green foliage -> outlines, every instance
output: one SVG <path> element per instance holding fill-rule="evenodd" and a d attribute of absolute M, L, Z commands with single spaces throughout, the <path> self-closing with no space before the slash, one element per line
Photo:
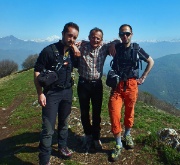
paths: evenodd
<path fill-rule="evenodd" d="M 28 70 L 24 72 L 23 72 L 19 74 L 19 73 L 8 76 L 10 77 L 4 78 L 2 79 L 0 85 L 0 91 L 1 95 L 0 100 L 0 107 L 6 107 L 10 105 L 11 105 L 12 102 L 18 100 L 18 99 L 22 100 L 20 99 L 24 100 L 26 95 L 29 95 L 35 93 L 35 89 L 34 84 L 32 78 L 33 80 L 33 70 Z M 8 81 L 8 79 L 11 79 L 11 81 Z M 17 99 L 16 98 L 17 96 Z"/>
<path fill-rule="evenodd" d="M 22 164 L 22 161 L 25 165 L 27 161 L 33 164 L 37 164 L 37 159 L 38 149 L 32 145 L 38 142 L 39 138 L 39 133 L 41 129 L 41 114 L 40 107 L 35 103 L 37 99 L 36 91 L 34 86 L 33 79 L 33 69 L 24 72 L 11 75 L 1 79 L 0 84 L 0 89 L 1 93 L 0 98 L 0 108 L 4 108 L 11 107 L 14 112 L 12 114 L 9 118 L 8 122 L 10 127 L 19 128 L 15 130 L 17 131 L 13 131 L 10 137 L 3 140 L 1 144 L 9 144 L 3 148 L 7 148 L 3 152 L 3 157 L 0 158 L 0 162 L 4 162 L 4 164 Z M 34 124 L 32 126 L 32 120 Z"/>
<path fill-rule="evenodd" d="M 38 57 L 38 54 L 33 54 L 35 55 L 29 55 L 22 64 L 22 68 L 25 69 L 29 69 L 33 68 L 36 61 Z"/>
<path fill-rule="evenodd" d="M 1 61 L 0 62 L 0 72 L 1 70 L 0 74 L 0 78 L 7 76 L 13 73 L 14 71 L 15 73 L 18 69 L 18 64 L 11 60 L 3 60 Z"/>
<path fill-rule="evenodd" d="M 180 165 L 180 156 L 178 152 L 174 149 L 171 148 L 164 145 L 163 145 L 159 147 L 158 152 L 159 152 L 161 161 L 165 162 L 164 163 L 164 164 L 169 165 Z"/>

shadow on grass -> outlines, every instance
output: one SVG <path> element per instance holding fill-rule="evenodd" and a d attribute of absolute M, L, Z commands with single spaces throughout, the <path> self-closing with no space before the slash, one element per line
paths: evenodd
<path fill-rule="evenodd" d="M 20 164 L 31 165 L 38 164 L 38 151 L 39 137 L 40 133 L 38 132 L 29 132 L 25 133 L 7 138 L 0 141 L 0 164 L 11 165 L 22 165 Z M 68 143 L 68 147 L 74 151 L 74 153 L 79 153 L 77 154 L 85 153 L 83 149 L 82 150 L 81 142 L 82 136 L 80 136 L 75 133 L 70 129 L 69 130 L 69 135 L 67 145 Z M 58 152 L 57 141 L 57 130 L 55 130 L 55 134 L 53 135 L 53 139 L 52 146 L 53 144 L 52 151 L 52 155 L 59 158 Z M 109 143 L 115 139 L 111 138 L 107 137 L 108 138 L 101 138 L 102 143 Z M 104 150 L 98 152 L 100 152 L 109 155 L 110 151 L 109 149 L 102 149 Z M 92 148 L 89 152 L 89 153 L 93 153 L 97 151 L 93 150 Z"/>
<path fill-rule="evenodd" d="M 73 132 L 70 128 L 68 134 L 69 134 L 68 138 L 67 145 L 74 153 L 75 154 L 83 154 L 87 152 L 82 148 L 82 136 L 76 134 L 76 132 Z M 55 145 L 51 148 L 53 148 L 52 153 L 53 156 L 58 157 L 59 157 L 58 153 L 57 138 L 57 132 L 55 132 L 55 136 L 53 138 L 53 145 Z M 92 147 L 90 148 L 88 153 L 92 153 L 91 154 L 98 152 L 100 153 L 104 153 L 108 155 L 109 155 L 111 151 L 111 149 L 103 149 L 99 151 L 97 151 Z M 100 139 L 102 143 L 103 146 L 105 143 L 109 143 L 115 140 L 114 139 L 113 137 L 109 138 L 111 137 L 101 137 Z"/>
<path fill-rule="evenodd" d="M 38 151 L 37 144 L 36 144 L 39 140 L 39 132 L 28 132 L 26 133 L 25 133 L 7 138 L 0 141 L 0 164 L 11 165 L 19 165 L 24 164 L 29 165 L 38 164 L 36 163 L 31 163 L 33 162 L 37 162 L 37 158 L 38 157 L 34 158 L 35 155 Z M 32 162 L 25 161 L 21 160 L 22 154 L 25 154 L 26 158 L 23 159 L 27 160 L 32 159 Z"/>

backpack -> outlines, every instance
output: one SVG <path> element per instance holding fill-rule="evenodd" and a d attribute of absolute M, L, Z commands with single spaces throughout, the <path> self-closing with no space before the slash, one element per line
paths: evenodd
<path fill-rule="evenodd" d="M 55 53 L 56 63 L 55 68 L 52 70 L 46 70 L 46 69 L 44 70 L 39 74 L 37 78 L 41 87 L 49 89 L 51 87 L 53 87 L 53 85 L 59 86 L 59 87 L 64 88 L 71 87 L 72 85 L 72 83 L 69 84 L 69 82 L 65 82 L 65 84 L 61 84 L 59 85 L 59 82 L 60 78 L 62 78 L 62 73 L 60 76 L 60 72 L 59 72 L 63 65 L 65 60 L 69 58 L 69 53 L 67 56 L 63 57 L 60 55 L 58 50 L 55 45 L 56 44 L 52 44 L 51 47 L 52 48 L 54 55 Z M 66 79 L 71 81 L 71 77 L 69 77 Z"/>
<path fill-rule="evenodd" d="M 126 82 L 128 78 L 133 78 L 131 77 L 138 78 L 139 78 L 139 64 L 141 64 L 141 71 L 142 69 L 142 62 L 140 58 L 139 57 L 138 52 L 140 48 L 138 44 L 137 43 L 133 43 L 131 44 L 131 48 L 130 59 L 132 59 L 127 61 L 129 61 L 129 65 L 128 67 L 126 66 L 123 67 L 123 63 L 120 67 L 119 65 L 119 61 L 123 58 L 119 59 L 119 56 L 116 56 L 116 54 L 110 63 L 111 68 L 107 75 L 106 84 L 106 85 L 110 87 L 115 88 L 120 81 L 122 81 Z M 123 46 L 122 43 L 120 43 L 116 45 L 116 49 L 118 53 L 119 52 Z"/>

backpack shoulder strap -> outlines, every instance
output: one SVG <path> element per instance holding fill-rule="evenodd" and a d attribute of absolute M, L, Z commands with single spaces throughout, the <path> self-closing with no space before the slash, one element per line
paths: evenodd
<path fill-rule="evenodd" d="M 135 43 L 131 43 L 133 44 L 133 49 L 139 50 L 139 44 Z"/>
<path fill-rule="evenodd" d="M 52 49 L 55 55 L 58 56 L 59 54 L 59 52 L 55 44 L 52 44 Z"/>
<path fill-rule="evenodd" d="M 110 62 L 110 66 L 112 69 L 113 62 L 114 60 L 114 56 L 113 58 Z"/>
<path fill-rule="evenodd" d="M 139 44 L 135 43 L 132 43 L 131 46 L 131 53 L 133 62 L 136 62 L 138 58 Z"/>
<path fill-rule="evenodd" d="M 139 57 L 138 53 L 140 48 L 139 46 L 140 45 L 136 43 L 132 43 L 131 46 L 131 53 L 132 57 L 131 55 L 133 63 L 136 69 L 137 68 L 138 70 L 139 66 L 139 62 L 141 65 L 141 71 L 142 69 L 142 62 L 139 58 Z"/>
<path fill-rule="evenodd" d="M 51 44 L 53 45 L 51 46 L 54 54 L 55 54 L 56 61 L 57 63 L 55 69 L 57 71 L 59 71 L 63 65 L 63 57 L 61 57 L 57 48 L 55 44 Z"/>
<path fill-rule="evenodd" d="M 117 71 L 119 71 L 118 59 L 119 61 L 118 56 L 119 50 L 121 50 L 122 44 L 123 43 L 119 43 L 115 45 L 116 53 L 112 60 L 111 59 L 110 65 L 112 69 L 112 67 L 116 68 Z"/>

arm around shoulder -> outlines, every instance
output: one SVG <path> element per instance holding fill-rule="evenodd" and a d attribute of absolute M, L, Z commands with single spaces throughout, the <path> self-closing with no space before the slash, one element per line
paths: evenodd
<path fill-rule="evenodd" d="M 117 39 L 113 41 L 108 44 L 108 46 L 109 54 L 113 56 L 114 57 L 116 53 L 116 50 L 115 45 L 121 43 L 119 39 L 118 41 Z"/>

